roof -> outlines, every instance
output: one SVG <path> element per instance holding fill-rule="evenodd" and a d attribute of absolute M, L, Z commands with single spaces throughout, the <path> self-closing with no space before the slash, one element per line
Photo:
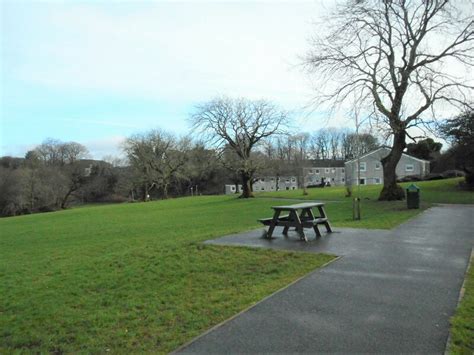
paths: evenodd
<path fill-rule="evenodd" d="M 305 164 L 305 168 L 317 168 L 338 167 L 344 167 L 345 162 L 344 160 L 330 159 L 313 159 L 315 160 L 310 160 L 306 161 L 310 164 Z"/>
<path fill-rule="evenodd" d="M 350 163 L 356 161 L 356 160 L 364 158 L 373 154 L 383 149 L 384 150 L 388 150 L 389 152 L 391 148 L 384 146 L 380 147 L 379 148 L 365 154 L 358 158 L 353 159 L 346 161 L 346 163 Z M 402 153 L 402 156 L 404 156 L 415 160 L 421 162 L 429 162 L 429 161 L 418 158 L 411 155 L 405 154 L 407 153 Z"/>

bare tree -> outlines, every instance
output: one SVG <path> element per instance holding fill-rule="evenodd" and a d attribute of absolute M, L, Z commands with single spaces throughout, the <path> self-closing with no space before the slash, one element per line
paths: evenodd
<path fill-rule="evenodd" d="M 221 149 L 227 146 L 234 150 L 240 161 L 238 171 L 241 177 L 243 191 L 241 197 L 245 198 L 252 197 L 252 181 L 257 167 L 252 155 L 254 148 L 266 138 L 282 132 L 287 123 L 287 114 L 268 101 L 263 100 L 253 101 L 246 99 L 217 98 L 209 102 L 199 105 L 191 117 L 191 121 L 194 128 L 199 130 L 209 144 L 214 145 Z"/>
<path fill-rule="evenodd" d="M 63 143 L 57 139 L 48 138 L 40 145 L 35 148 L 35 152 L 39 158 L 44 164 L 49 165 L 53 165 L 58 166 L 63 164 L 63 161 L 60 148 Z"/>
<path fill-rule="evenodd" d="M 291 137 L 294 143 L 294 148 L 293 159 L 297 160 L 301 162 L 307 159 L 308 157 L 308 152 L 310 137 L 309 133 L 301 133 L 294 135 Z"/>
<path fill-rule="evenodd" d="M 339 107 L 352 99 L 352 92 L 357 93 L 359 106 L 366 108 L 381 126 L 386 127 L 392 136 L 393 142 L 391 151 L 382 161 L 384 172 L 384 186 L 378 199 L 383 200 L 404 199 L 404 192 L 396 183 L 395 169 L 406 146 L 407 130 L 411 127 L 422 127 L 435 117 L 442 102 L 459 107 L 466 105 L 473 89 L 472 78 L 465 74 L 474 63 L 473 46 L 474 37 L 472 5 L 468 2 L 441 0 L 349 0 L 337 8 L 336 13 L 324 22 L 329 34 L 315 38 L 305 61 L 311 71 L 318 74 L 324 93 L 317 94 L 319 100 Z"/>
<path fill-rule="evenodd" d="M 172 181 L 177 175 L 187 160 L 186 152 L 188 149 L 189 141 L 186 139 L 177 140 L 174 136 L 156 129 L 145 134 L 137 134 L 127 139 L 124 144 L 123 148 L 131 164 L 135 169 L 140 180 L 140 183 L 143 188 L 143 199 L 147 200 L 151 191 L 155 188 L 161 189 L 164 198 L 168 198 L 168 190 Z"/>
<path fill-rule="evenodd" d="M 77 160 L 85 158 L 88 154 L 88 151 L 86 147 L 76 142 L 62 142 L 59 140 L 48 138 L 40 145 L 36 147 L 33 153 L 47 165 L 60 166 L 67 164 L 74 164 Z"/>
<path fill-rule="evenodd" d="M 335 160 L 336 159 L 340 156 L 340 150 L 341 134 L 340 130 L 334 129 L 335 128 L 330 128 L 329 130 L 328 128 L 329 137 L 329 141 L 331 154 L 331 159 Z"/>
<path fill-rule="evenodd" d="M 343 159 L 349 160 L 367 153 L 381 146 L 377 137 L 376 137 L 369 133 L 360 133 L 358 136 L 356 133 L 346 132 L 341 135 L 341 139 L 342 153 Z"/>
<path fill-rule="evenodd" d="M 326 130 L 325 129 L 321 129 L 315 133 L 313 137 L 315 146 L 316 146 L 318 159 L 328 159 L 329 157 L 329 136 Z"/>
<path fill-rule="evenodd" d="M 62 143 L 61 148 L 62 155 L 63 161 L 67 164 L 74 164 L 77 160 L 85 158 L 88 154 L 88 151 L 86 147 L 81 144 L 74 142 L 73 142 Z"/>
<path fill-rule="evenodd" d="M 220 165 L 218 160 L 216 151 L 211 149 L 206 149 L 204 143 L 200 142 L 196 142 L 187 153 L 188 157 L 187 162 L 183 168 L 183 173 L 179 176 L 181 184 L 185 185 L 185 193 L 191 193 L 206 192 L 206 188 L 211 191 L 216 191 L 209 189 L 210 185 L 215 181 Z"/>
<path fill-rule="evenodd" d="M 278 136 L 275 141 L 277 153 L 277 159 L 281 160 L 279 161 L 287 160 L 289 159 L 286 153 L 287 153 L 286 144 L 287 136 Z"/>
<path fill-rule="evenodd" d="M 46 166 L 56 169 L 56 175 L 51 185 L 55 186 L 55 192 L 58 196 L 56 198 L 56 205 L 63 209 L 67 207 L 69 198 L 84 185 L 85 181 L 83 168 L 78 164 L 78 160 L 84 158 L 88 155 L 88 151 L 86 147 L 76 142 L 63 142 L 54 139 L 48 138 L 27 156 L 30 160 L 35 156 Z"/>

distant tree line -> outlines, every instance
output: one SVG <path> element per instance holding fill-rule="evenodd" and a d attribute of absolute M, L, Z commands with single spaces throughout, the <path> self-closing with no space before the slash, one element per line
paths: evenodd
<path fill-rule="evenodd" d="M 87 159 L 89 154 L 86 147 L 76 142 L 63 142 L 53 139 L 48 139 L 21 158 L 5 156 L 0 158 L 0 215 L 5 216 L 52 211 L 83 203 L 138 201 L 196 194 L 218 194 L 223 192 L 223 184 L 228 183 L 237 185 L 242 183 L 242 160 L 227 143 L 222 150 L 208 148 L 203 142 L 195 141 L 158 130 L 153 130 L 145 133 L 131 136 L 123 143 L 124 159 L 107 158 L 103 161 Z M 307 134 L 286 134 L 262 140 L 251 153 L 246 163 L 249 173 L 249 188 L 251 193 L 253 180 L 256 176 L 289 174 L 297 175 L 298 169 L 312 159 L 343 159 L 354 154 L 354 147 L 348 143 L 353 141 L 353 133 L 331 129 Z M 377 140 L 370 135 L 363 135 L 366 149 L 374 148 Z"/>
<path fill-rule="evenodd" d="M 186 139 L 179 139 L 172 135 L 159 131 L 154 131 L 141 135 L 135 135 L 126 140 L 123 148 L 127 159 L 116 159 L 108 158 L 104 161 L 87 159 L 88 153 L 86 147 L 74 142 L 65 143 L 50 138 L 26 154 L 24 158 L 0 157 L 0 215 L 5 216 L 52 211 L 83 203 L 118 202 L 166 198 L 170 196 L 180 196 L 195 193 L 215 194 L 220 193 L 228 172 L 219 162 L 216 151 L 206 149 L 201 143 L 192 143 Z"/>
<path fill-rule="evenodd" d="M 263 152 L 267 158 L 283 161 L 327 160 L 349 160 L 379 147 L 380 143 L 379 139 L 375 136 L 369 133 L 362 133 L 358 135 L 347 129 L 328 128 L 318 130 L 311 133 L 287 134 L 272 138 L 266 141 L 263 146 Z"/>
<path fill-rule="evenodd" d="M 285 117 L 283 113 L 265 102 L 257 102 L 245 108 L 234 105 L 249 105 L 247 101 L 225 103 L 227 130 L 228 138 L 214 137 L 220 144 L 213 145 L 201 135 L 201 141 L 192 140 L 188 137 L 181 137 L 159 130 L 155 130 L 130 136 L 123 144 L 124 159 L 116 159 L 109 157 L 103 161 L 87 159 L 89 154 L 87 148 L 78 143 L 48 139 L 21 158 L 4 156 L 0 158 L 0 215 L 7 216 L 64 209 L 71 205 L 87 203 L 139 201 L 189 195 L 222 193 L 224 184 L 247 184 L 247 197 L 252 196 L 254 179 L 264 176 L 299 176 L 301 181 L 303 167 L 317 164 L 316 160 L 348 160 L 377 148 L 380 144 L 379 138 L 367 133 L 357 135 L 349 130 L 330 128 L 307 133 L 290 134 L 279 128 Z M 442 145 L 429 138 L 408 145 L 407 153 L 431 161 L 432 168 L 439 172 L 450 169 L 462 169 L 469 177 L 466 181 L 472 181 L 473 164 L 472 113 L 466 113 L 444 124 L 441 131 L 453 144 L 445 154 L 440 152 Z M 202 106 L 199 114 L 210 112 L 217 107 Z M 205 125 L 206 132 L 212 132 L 213 128 Z M 224 129 L 224 125 L 215 123 L 217 128 Z M 220 107 L 222 102 L 212 102 Z M 264 115 L 271 120 L 263 120 Z M 231 116 L 228 111 L 234 110 Z"/>

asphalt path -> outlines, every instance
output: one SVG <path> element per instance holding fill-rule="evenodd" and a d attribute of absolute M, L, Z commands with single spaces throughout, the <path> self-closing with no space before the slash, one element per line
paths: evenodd
<path fill-rule="evenodd" d="M 474 206 L 442 205 L 427 210 L 415 218 L 392 230 L 370 230 L 335 228 L 335 233 L 325 234 L 318 239 L 308 233 L 310 241 L 306 243 L 299 240 L 295 233 L 286 238 L 281 235 L 281 229 L 276 229 L 273 240 L 261 240 L 261 230 L 220 238 L 207 243 L 226 245 L 239 245 L 311 252 L 322 252 L 342 256 L 338 260 L 321 269 L 316 270 L 284 290 L 278 292 L 246 311 L 197 338 L 177 351 L 181 353 L 356 353 L 444 353 L 449 331 L 449 319 L 454 313 L 474 242 Z"/>

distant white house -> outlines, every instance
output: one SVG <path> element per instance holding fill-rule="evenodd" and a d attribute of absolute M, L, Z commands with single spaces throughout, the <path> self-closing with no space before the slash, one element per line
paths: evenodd
<path fill-rule="evenodd" d="M 358 159 L 349 160 L 345 164 L 345 177 L 346 185 L 360 185 L 383 184 L 383 169 L 381 160 L 389 154 L 391 148 L 381 147 L 362 156 Z M 409 177 L 417 177 L 421 179 L 429 174 L 429 161 L 417 158 L 404 153 L 402 153 L 402 156 L 396 168 L 396 174 L 398 179 Z M 358 180 L 358 168 L 360 171 L 360 180 Z M 359 167 L 357 163 L 359 159 Z"/>
<path fill-rule="evenodd" d="M 274 191 L 287 190 L 293 190 L 297 189 L 298 185 L 297 177 L 293 176 L 282 176 L 278 177 L 274 176 L 267 176 L 269 177 L 264 177 L 254 180 L 253 187 L 254 192 Z M 237 186 L 238 191 L 236 191 L 236 185 L 227 184 L 225 187 L 225 194 L 242 193 L 242 186 L 240 185 Z"/>
<path fill-rule="evenodd" d="M 306 187 L 316 186 L 323 184 L 328 184 L 332 186 L 345 185 L 345 170 L 344 161 L 340 160 L 313 160 L 309 166 L 303 168 L 304 183 Z"/>

